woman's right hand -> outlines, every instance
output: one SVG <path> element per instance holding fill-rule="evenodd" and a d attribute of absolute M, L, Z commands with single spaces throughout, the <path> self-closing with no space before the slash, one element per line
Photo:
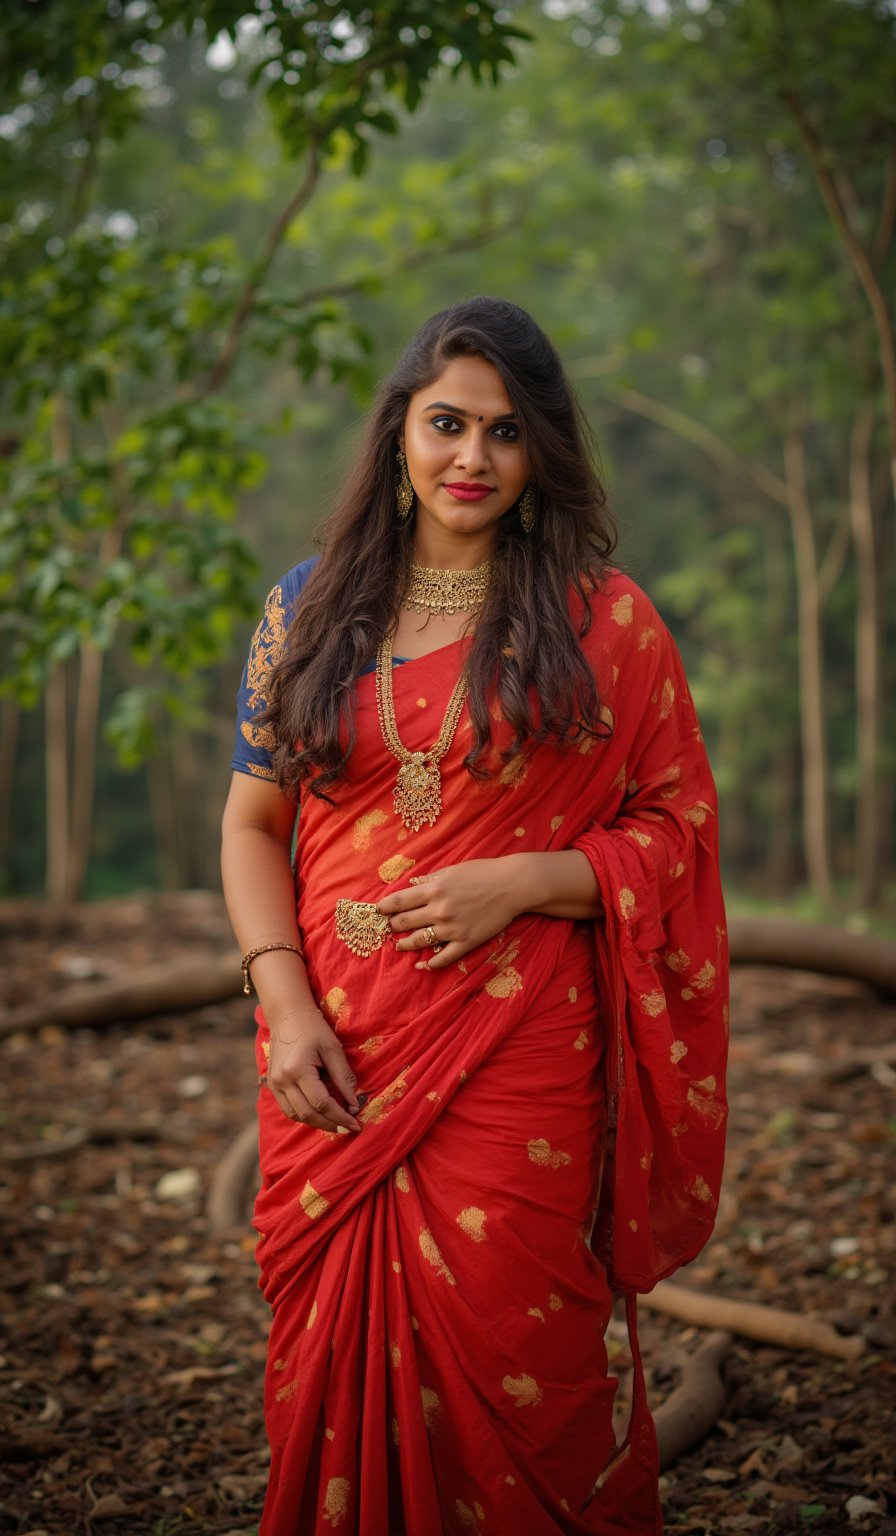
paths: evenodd
<path fill-rule="evenodd" d="M 268 1062 L 267 1083 L 280 1109 L 288 1118 L 324 1131 L 359 1132 L 362 1128 L 355 1118 L 361 1107 L 356 1092 L 357 1078 L 350 1068 L 341 1043 L 319 1010 L 310 1007 L 291 1011 L 279 1019 L 269 1021 L 271 1037 Z M 322 1069 L 343 1096 L 348 1107 L 344 1109 L 329 1092 L 320 1075 Z"/>

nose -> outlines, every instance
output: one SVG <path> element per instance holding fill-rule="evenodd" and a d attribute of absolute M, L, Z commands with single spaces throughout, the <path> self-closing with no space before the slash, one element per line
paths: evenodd
<path fill-rule="evenodd" d="M 487 469 L 490 463 L 488 434 L 485 426 L 475 422 L 458 438 L 455 463 L 459 469 L 463 469 L 469 474 L 481 473 Z"/>

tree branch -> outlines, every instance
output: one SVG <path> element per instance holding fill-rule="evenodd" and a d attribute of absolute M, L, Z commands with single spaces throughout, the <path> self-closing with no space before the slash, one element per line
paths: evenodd
<path fill-rule="evenodd" d="M 230 327 L 219 354 L 201 391 L 203 397 L 218 390 L 228 379 L 233 368 L 244 330 L 252 314 L 260 286 L 294 220 L 311 199 L 318 184 L 321 169 L 319 147 L 315 141 L 309 149 L 308 162 L 304 178 L 269 229 L 265 242 L 239 298 Z"/>

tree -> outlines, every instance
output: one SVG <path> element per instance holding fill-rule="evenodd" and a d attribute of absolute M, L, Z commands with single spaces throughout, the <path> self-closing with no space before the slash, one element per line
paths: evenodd
<path fill-rule="evenodd" d="M 221 655 L 248 604 L 254 561 L 233 523 L 240 496 L 265 473 L 260 441 L 273 424 L 252 418 L 227 391 L 241 356 L 254 350 L 271 367 L 285 359 L 303 377 L 342 377 L 364 363 L 369 341 L 331 284 L 303 292 L 277 284 L 274 262 L 326 173 L 346 163 L 360 177 L 377 138 L 395 134 L 440 69 L 496 82 L 521 34 L 486 3 L 408 7 L 404 0 L 387 0 L 374 10 L 353 0 L 336 10 L 329 3 L 236 5 L 227 0 L 149 0 L 123 5 L 117 0 L 64 1 L 48 9 L 17 3 L 3 13 L 1 81 L 10 109 L 3 121 L 7 164 L 0 356 L 8 382 L 0 566 L 7 685 L 26 703 L 46 697 L 47 891 L 54 898 L 73 898 L 83 887 L 90 844 L 96 743 L 105 656 L 115 643 L 136 675 L 115 701 L 109 726 L 123 757 L 135 761 L 148 752 L 158 711 L 184 709 L 183 682 Z M 210 44 L 266 102 L 286 162 L 298 168 L 293 185 L 251 253 L 222 238 L 177 245 L 152 221 L 103 203 L 102 170 L 113 149 L 170 100 L 180 60 L 207 61 Z M 461 232 L 467 241 L 490 237 L 480 219 Z"/>

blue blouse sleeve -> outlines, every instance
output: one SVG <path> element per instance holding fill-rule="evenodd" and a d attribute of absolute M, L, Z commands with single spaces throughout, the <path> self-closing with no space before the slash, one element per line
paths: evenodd
<path fill-rule="evenodd" d="M 264 612 L 253 636 L 237 696 L 237 728 L 231 767 L 235 771 L 274 781 L 273 754 L 275 743 L 273 728 L 267 725 L 255 725 L 255 717 L 264 710 L 269 701 L 267 687 L 270 672 L 282 654 L 287 631 L 298 599 L 316 561 L 314 557 L 291 568 L 272 589 L 266 600 Z"/>

